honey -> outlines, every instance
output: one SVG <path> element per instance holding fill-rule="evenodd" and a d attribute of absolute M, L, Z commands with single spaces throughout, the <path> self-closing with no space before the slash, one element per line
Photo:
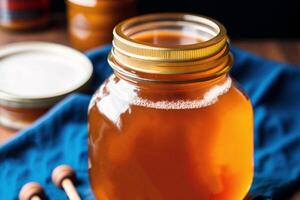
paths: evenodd
<path fill-rule="evenodd" d="M 125 18 L 130 17 L 134 15 L 136 11 L 136 4 L 135 0 L 71 0 L 67 0 L 68 10 L 69 32 L 69 37 L 71 42 L 74 47 L 80 50 L 87 50 L 106 44 L 111 43 L 112 39 L 112 35 L 111 33 L 115 25 Z"/>
<path fill-rule="evenodd" d="M 114 74 L 101 86 L 91 100 L 89 111 L 89 171 L 92 188 L 97 199 L 108 200 L 130 200 L 134 199 L 149 200 L 172 200 L 177 199 L 200 200 L 242 200 L 246 195 L 252 182 L 253 172 L 253 113 L 251 103 L 244 93 L 238 88 L 234 80 L 229 76 L 228 72 L 232 64 L 232 57 L 229 52 L 227 40 L 221 45 L 226 37 L 225 30 L 219 23 L 207 18 L 183 14 L 157 14 L 143 16 L 125 21 L 116 27 L 114 33 L 115 37 L 109 61 L 114 70 Z M 188 24 L 196 24 L 200 27 L 186 32 Z M 183 23 L 185 28 L 177 27 Z M 178 51 L 186 53 L 178 55 Z"/>

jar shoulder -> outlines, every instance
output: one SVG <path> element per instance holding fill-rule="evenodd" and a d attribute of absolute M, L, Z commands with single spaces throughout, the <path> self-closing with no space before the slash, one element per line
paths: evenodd
<path fill-rule="evenodd" d="M 231 93 L 235 94 L 235 97 L 231 97 L 237 99 L 237 101 L 241 102 L 242 103 L 247 107 L 252 110 L 253 110 L 253 109 L 252 105 L 251 100 L 245 91 L 239 83 L 234 80 L 232 84 L 232 88 L 233 92 Z"/>
<path fill-rule="evenodd" d="M 113 121 L 118 121 L 122 113 L 129 113 L 133 116 L 136 112 L 158 111 L 156 113 L 176 111 L 174 110 L 185 112 L 185 110 L 194 110 L 198 109 L 199 114 L 201 114 L 201 109 L 210 110 L 213 112 L 219 110 L 240 108 L 248 111 L 250 115 L 252 112 L 252 106 L 250 100 L 245 93 L 234 80 L 229 77 L 227 80 L 220 84 L 211 85 L 210 87 L 199 89 L 195 88 L 191 90 L 182 90 L 175 92 L 163 92 L 158 90 L 148 91 L 146 92 L 141 89 L 118 79 L 113 75 L 103 83 L 93 97 L 90 104 L 90 110 L 94 107 L 100 114 Z"/>

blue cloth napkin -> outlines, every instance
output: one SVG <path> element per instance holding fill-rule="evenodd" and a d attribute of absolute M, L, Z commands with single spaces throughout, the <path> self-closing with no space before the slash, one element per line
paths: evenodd
<path fill-rule="evenodd" d="M 235 62 L 232 72 L 233 77 L 236 78 L 251 98 L 255 112 L 255 176 L 251 192 L 268 196 L 272 196 L 272 199 L 283 199 L 292 193 L 300 182 L 300 69 L 286 64 L 282 64 L 266 60 L 255 56 L 234 47 L 233 52 L 235 56 Z M 87 110 L 90 98 L 90 94 L 75 94 L 68 97 L 53 108 L 29 128 L 20 132 L 17 137 L 0 146 L 0 200 L 7 200 L 17 199 L 18 193 L 23 184 L 30 181 L 38 181 L 45 189 L 46 196 L 50 199 L 62 200 L 67 198 L 64 192 L 51 183 L 51 170 L 61 164 L 69 164 L 75 169 L 78 178 L 77 187 L 80 194 L 84 200 L 94 199 L 88 182 L 87 141 Z M 106 60 L 110 45 L 87 53 L 88 57 L 93 61 L 95 71 L 91 85 L 91 94 L 111 72 Z"/>

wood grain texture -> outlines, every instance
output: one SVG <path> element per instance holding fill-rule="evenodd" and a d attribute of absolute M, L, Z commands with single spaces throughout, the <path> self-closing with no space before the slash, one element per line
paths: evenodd
<path fill-rule="evenodd" d="M 67 25 L 65 21 L 60 19 L 60 16 L 59 18 L 55 17 L 52 21 L 43 28 L 38 29 L 33 31 L 11 31 L 0 29 L 0 46 L 6 44 L 18 42 L 33 41 L 42 41 L 58 43 L 66 45 L 70 45 L 69 44 L 67 33 Z"/>
<path fill-rule="evenodd" d="M 300 40 L 235 40 L 237 41 L 233 41 L 233 44 L 241 48 L 263 57 L 269 59 L 284 63 L 288 63 L 300 66 Z"/>
<path fill-rule="evenodd" d="M 251 52 L 262 57 L 280 62 L 288 63 L 298 65 L 300 66 L 300 40 L 287 40 L 265 39 L 255 39 L 257 40 L 249 39 L 245 39 L 241 40 L 233 40 L 233 44 L 236 46 Z M 67 34 L 67 25 L 65 21 L 61 20 L 61 16 L 53 18 L 55 19 L 45 28 L 31 32 L 13 32 L 2 30 L 0 28 L 0 46 L 6 44 L 14 42 L 33 41 L 45 41 L 59 43 L 66 45 L 70 45 Z"/>
<path fill-rule="evenodd" d="M 1 144 L 2 143 L 15 136 L 15 134 L 16 136 L 15 131 L 8 129 L 4 127 L 1 127 L 0 125 L 0 146 Z"/>

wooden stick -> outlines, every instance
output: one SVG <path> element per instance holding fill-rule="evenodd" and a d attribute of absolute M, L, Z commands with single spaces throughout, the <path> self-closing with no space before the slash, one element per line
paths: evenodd
<path fill-rule="evenodd" d="M 32 196 L 30 200 L 43 200 L 38 196 Z"/>
<path fill-rule="evenodd" d="M 62 186 L 70 200 L 81 200 L 81 199 L 78 194 L 76 189 L 73 184 L 73 183 L 69 178 L 68 180 L 67 178 L 62 181 Z"/>

